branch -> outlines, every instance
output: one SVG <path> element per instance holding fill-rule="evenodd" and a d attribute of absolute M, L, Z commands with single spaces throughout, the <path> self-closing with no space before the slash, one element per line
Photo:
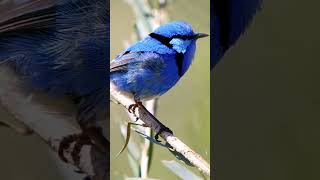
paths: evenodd
<path fill-rule="evenodd" d="M 58 155 L 58 150 L 62 140 L 67 136 L 81 133 L 81 129 L 76 121 L 70 104 L 64 100 L 58 100 L 57 98 L 49 96 L 45 94 L 28 89 L 22 86 L 23 82 L 20 82 L 9 68 L 1 67 L 0 77 L 0 81 L 6 81 L 9 86 L 4 86 L 0 92 L 0 101 L 1 107 L 5 109 L 14 117 L 13 122 L 4 122 L 8 125 L 13 128 L 18 130 L 18 132 L 30 132 L 29 129 L 31 130 L 47 143 L 52 150 Z M 64 155 L 71 166 L 70 172 L 74 171 L 74 169 L 82 171 L 92 179 L 97 180 L 104 180 L 109 178 L 109 164 L 108 153 L 101 153 L 96 147 L 88 145 L 83 146 L 80 150 L 80 162 L 78 163 L 73 162 L 72 158 L 72 153 L 76 150 L 74 146 L 75 143 L 71 143 L 68 151 L 64 151 Z M 96 124 L 99 128 L 100 126 L 105 133 L 107 131 L 108 126 Z M 103 123 L 107 124 L 107 118 Z"/>
<path fill-rule="evenodd" d="M 198 154 L 190 148 L 179 139 L 172 134 L 168 132 L 162 132 L 160 135 L 171 147 L 173 150 L 179 153 L 193 165 L 206 175 L 210 176 L 210 165 Z M 154 117 L 148 110 L 142 107 L 138 107 L 137 110 L 138 111 L 137 115 L 132 115 L 136 117 L 137 117 L 141 120 L 149 127 L 154 131 L 157 132 L 159 131 L 161 126 L 162 126 L 161 122 Z M 135 104 L 134 100 L 129 98 L 124 94 L 117 90 L 116 86 L 112 83 L 110 83 L 110 94 L 115 102 L 120 104 L 127 109 L 128 109 L 130 105 Z"/>
<path fill-rule="evenodd" d="M 75 150 L 74 147 L 74 143 L 72 143 L 67 151 L 64 152 L 64 156 L 65 156 L 69 164 L 73 166 L 73 168 L 68 168 L 72 173 L 74 170 L 82 172 L 88 176 L 95 180 L 104 180 L 108 179 L 109 175 L 109 163 L 107 159 L 108 154 L 103 154 L 93 146 L 85 145 L 82 147 L 79 155 L 80 157 L 80 163 L 76 164 L 72 159 L 71 153 Z M 61 142 L 63 138 L 69 135 L 76 134 L 80 134 L 81 130 L 62 120 L 57 122 L 55 121 L 51 122 L 45 121 L 39 121 L 35 123 L 31 121 L 22 120 L 28 127 L 30 129 L 35 133 L 40 136 L 41 139 L 44 140 L 55 153 L 58 154 L 58 150 Z M 52 131 L 53 127 L 63 129 L 64 133 L 59 133 L 59 135 Z M 62 161 L 57 156 L 56 156 L 58 161 Z"/>
<path fill-rule="evenodd" d="M 103 154 L 93 146 L 89 145 L 84 145 L 81 149 L 79 156 L 80 156 L 80 163 L 76 164 L 72 159 L 72 152 L 75 151 L 74 146 L 75 143 L 72 143 L 67 151 L 64 152 L 64 156 L 65 156 L 69 164 L 73 166 L 73 168 L 69 168 L 69 171 L 73 172 L 75 170 L 83 173 L 90 177 L 94 180 L 107 180 L 109 176 L 109 163 L 107 158 L 108 154 Z M 58 154 L 58 150 L 60 145 L 63 138 L 69 135 L 78 134 L 82 131 L 80 129 L 63 120 L 59 121 L 55 121 L 50 122 L 46 121 L 40 121 L 36 122 L 23 120 L 22 122 L 26 124 L 28 128 L 33 130 L 33 132 L 40 136 L 41 139 L 44 140 L 55 153 Z M 59 135 L 54 132 L 57 129 L 63 129 L 63 132 L 59 132 Z M 61 161 L 60 158 L 56 160 Z"/>

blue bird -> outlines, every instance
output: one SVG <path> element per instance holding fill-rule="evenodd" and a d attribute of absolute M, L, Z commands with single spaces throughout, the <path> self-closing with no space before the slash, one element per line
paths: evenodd
<path fill-rule="evenodd" d="M 173 87 L 186 72 L 191 64 L 196 50 L 196 41 L 200 38 L 208 36 L 207 34 L 199 33 L 195 33 L 192 29 L 191 25 L 186 22 L 178 21 L 165 24 L 159 27 L 142 40 L 137 42 L 121 53 L 110 63 L 110 82 L 120 91 L 126 94 L 135 101 L 137 105 L 141 105 L 141 101 L 149 100 L 160 96 Z M 164 130 L 172 132 L 168 128 L 164 127 L 155 135 L 156 140 L 158 140 L 158 135 Z"/>
<path fill-rule="evenodd" d="M 17 117 L 26 118 L 33 114 L 35 119 L 39 117 L 55 119 L 65 119 L 78 122 L 83 131 L 93 138 L 100 138 L 100 147 L 108 147 L 108 139 L 102 138 L 100 130 L 96 130 L 94 126 L 95 122 L 108 119 L 109 87 L 108 71 L 109 47 L 109 9 L 107 0 L 9 0 L 0 3 L 0 103 Z M 15 103 L 21 104 L 26 103 L 22 110 L 16 107 Z M 58 152 L 63 156 L 63 146 Z"/>
<path fill-rule="evenodd" d="M 212 39 L 213 55 L 211 58 L 210 68 L 212 69 L 218 62 L 223 56 L 228 49 L 239 39 L 240 35 L 244 32 L 246 28 L 250 23 L 253 17 L 261 5 L 262 0 L 213 0 L 213 11 L 212 9 L 213 15 L 213 28 L 211 28 Z"/>

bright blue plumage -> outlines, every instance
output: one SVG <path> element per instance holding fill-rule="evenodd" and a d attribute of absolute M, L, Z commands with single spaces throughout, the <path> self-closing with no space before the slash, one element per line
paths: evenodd
<path fill-rule="evenodd" d="M 0 66 L 5 64 L 11 66 L 30 88 L 37 89 L 45 92 L 53 96 L 59 97 L 68 96 L 75 101 L 79 109 L 79 121 L 86 121 L 95 116 L 97 109 L 107 109 L 108 99 L 108 63 L 109 55 L 108 28 L 109 24 L 107 0 L 44 0 L 40 1 L 30 0 L 20 2 L 10 9 L 3 11 L 4 15 L 0 19 Z M 5 18 L 7 13 L 9 18 Z"/>
<path fill-rule="evenodd" d="M 110 80 L 119 90 L 131 94 L 136 101 L 147 100 L 163 94 L 175 85 L 188 69 L 192 61 L 195 52 L 197 39 L 207 35 L 194 33 L 191 26 L 185 22 L 178 21 L 162 25 L 144 39 L 134 44 L 115 58 L 111 63 L 110 68 Z"/>

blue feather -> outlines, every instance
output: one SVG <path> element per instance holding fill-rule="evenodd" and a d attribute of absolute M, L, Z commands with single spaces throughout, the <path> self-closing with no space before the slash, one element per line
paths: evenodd
<path fill-rule="evenodd" d="M 31 88 L 40 90 L 49 94 L 59 97 L 67 95 L 76 100 L 79 107 L 79 119 L 83 120 L 92 118 L 97 111 L 107 107 L 108 99 L 107 93 L 109 85 L 108 73 L 109 45 L 108 37 L 109 15 L 109 7 L 105 0 L 57 0 L 31 1 L 25 2 L 20 2 L 14 10 L 7 11 L 9 15 L 13 11 L 20 16 L 5 19 L 6 15 L 3 15 L 3 21 L 0 17 L 0 63 L 5 63 L 10 65 L 16 72 Z M 22 26 L 16 26 L 15 24 L 22 24 Z M 30 23 L 22 23 L 25 20 Z M 31 8 L 21 8 L 22 6 Z M 21 13 L 19 9 L 23 10 Z"/>
<path fill-rule="evenodd" d="M 109 56 L 107 30 L 108 21 L 106 17 L 108 13 L 103 0 L 94 2 L 87 0 L 59 0 L 55 5 L 46 10 L 48 15 L 54 13 L 54 20 L 42 28 L 36 26 L 30 29 L 26 28 L 21 31 L 13 31 L 5 32 L 0 34 L 0 61 L 10 59 L 10 63 L 14 66 L 18 73 L 29 82 L 33 87 L 48 91 L 49 93 L 60 94 L 69 94 L 82 95 L 87 94 L 96 89 L 108 86 L 108 62 L 107 60 Z"/>
<path fill-rule="evenodd" d="M 154 33 L 158 34 L 162 34 L 161 35 L 169 38 L 176 35 L 185 36 L 191 36 L 195 35 L 195 34 L 192 29 L 192 27 L 189 23 L 182 21 L 173 21 L 173 22 L 165 24 L 159 27 L 155 30 L 154 29 Z"/>

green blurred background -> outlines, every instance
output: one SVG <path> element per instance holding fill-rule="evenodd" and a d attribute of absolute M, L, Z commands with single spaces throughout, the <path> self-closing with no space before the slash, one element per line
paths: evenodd
<path fill-rule="evenodd" d="M 161 121 L 173 130 L 174 134 L 199 153 L 208 161 L 210 160 L 210 73 L 209 69 L 210 57 L 210 43 L 209 38 L 198 40 L 197 47 L 198 47 L 193 64 L 183 78 L 179 81 L 175 87 L 161 97 L 159 103 L 158 116 Z M 170 0 L 167 9 L 171 20 L 182 20 L 187 21 L 192 24 L 194 31 L 206 33 L 210 33 L 210 0 L 204 0 L 198 1 L 190 0 Z M 122 0 L 111 0 L 111 27 L 110 31 L 111 41 L 111 60 L 119 53 L 124 50 L 124 41 L 131 39 L 135 17 L 130 6 Z M 119 122 L 126 122 L 128 117 L 123 108 L 112 103 L 111 111 L 111 179 L 123 179 L 124 176 L 132 176 L 131 170 L 128 164 L 127 150 L 116 159 L 116 155 L 122 147 L 124 143 L 119 130 Z M 155 144 L 151 168 L 149 176 L 153 178 L 168 179 L 179 179 L 173 173 L 163 166 L 160 160 L 170 160 L 175 159 L 168 150 Z"/>
<path fill-rule="evenodd" d="M 263 3 L 262 10 L 258 13 L 250 27 L 240 40 L 226 55 L 213 71 L 212 76 L 212 105 L 213 127 L 212 132 L 214 143 L 214 155 L 212 155 L 215 160 L 217 180 L 293 180 L 297 179 L 314 180 L 320 179 L 319 167 L 320 155 L 319 133 L 320 121 L 320 88 L 319 83 L 320 73 L 319 48 L 320 50 L 319 1 L 310 1 L 286 0 L 282 1 L 268 0 Z"/>

